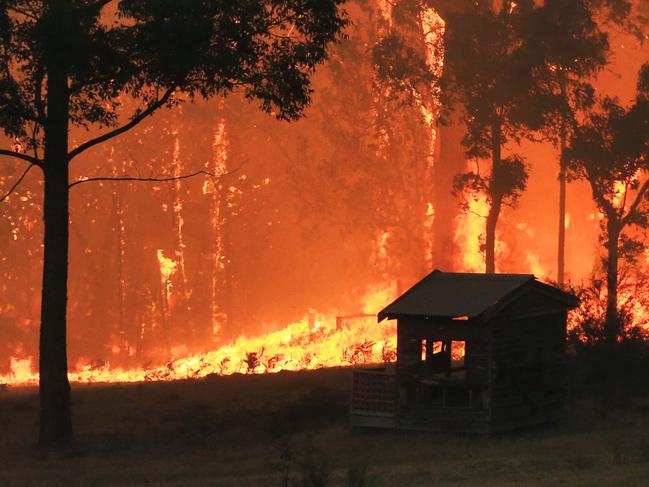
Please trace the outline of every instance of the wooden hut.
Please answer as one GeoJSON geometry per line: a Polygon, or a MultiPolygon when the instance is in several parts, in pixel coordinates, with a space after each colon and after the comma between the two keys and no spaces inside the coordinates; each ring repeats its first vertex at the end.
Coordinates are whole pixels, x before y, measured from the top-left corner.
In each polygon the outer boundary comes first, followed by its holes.
{"type": "Polygon", "coordinates": [[[354,371],[351,402],[351,425],[356,426],[475,433],[489,433],[518,428],[547,421],[562,404],[564,393],[563,377],[567,311],[579,304],[576,297],[539,281],[532,275],[504,274],[468,274],[440,272],[436,270],[424,278],[378,314],[378,320],[397,319],[397,361],[395,365],[354,371]]]}

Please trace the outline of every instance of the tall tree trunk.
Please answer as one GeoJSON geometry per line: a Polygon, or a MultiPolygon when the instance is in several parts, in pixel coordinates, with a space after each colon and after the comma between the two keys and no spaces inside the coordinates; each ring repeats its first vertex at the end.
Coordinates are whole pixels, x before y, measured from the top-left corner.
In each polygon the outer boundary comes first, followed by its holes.
{"type": "Polygon", "coordinates": [[[127,329],[125,316],[126,312],[125,307],[126,301],[125,262],[125,230],[124,213],[122,199],[115,184],[113,188],[112,200],[113,208],[112,217],[115,224],[114,230],[116,235],[117,253],[117,275],[118,279],[117,294],[117,310],[118,316],[116,333],[119,338],[119,344],[120,352],[124,358],[130,357],[131,339],[132,334],[127,329]]]}
{"type": "Polygon", "coordinates": [[[61,54],[56,53],[48,72],[47,88],[48,92],[47,109],[47,122],[45,126],[44,169],[44,257],[43,271],[39,368],[40,380],[39,384],[41,405],[39,442],[43,445],[61,445],[69,443],[73,436],[70,403],[70,387],[68,379],[66,332],[69,227],[68,146],[68,115],[69,97],[67,79],[61,54]]]}
{"type": "MultiPolygon", "coordinates": [[[[39,363],[41,408],[40,415],[40,444],[67,444],[72,438],[70,402],[70,388],[68,380],[66,332],[68,256],[68,190],[67,167],[47,167],[45,173],[44,224],[44,255],[40,339],[40,358],[39,363]]],[[[62,165],[67,166],[65,161],[62,165]]]]}
{"type": "Polygon", "coordinates": [[[562,162],[559,174],[559,223],[558,240],[557,281],[559,285],[563,285],[565,281],[565,262],[566,218],[566,198],[567,180],[565,167],[562,162]]]}
{"type": "Polygon", "coordinates": [[[607,281],[607,298],[604,330],[606,340],[611,344],[616,343],[622,332],[620,320],[618,312],[618,269],[619,247],[619,238],[621,229],[617,218],[609,216],[607,227],[608,238],[607,247],[608,256],[606,265],[607,281]]]}
{"type": "Polygon", "coordinates": [[[560,146],[559,193],[559,218],[558,241],[557,280],[559,285],[563,285],[565,280],[565,250],[566,228],[566,200],[567,178],[565,154],[567,145],[565,128],[562,127],[560,146]]]}
{"type": "MultiPolygon", "coordinates": [[[[229,269],[227,259],[231,256],[224,254],[224,245],[222,228],[224,221],[223,216],[226,206],[225,195],[227,195],[227,190],[224,185],[213,180],[207,180],[206,184],[210,194],[210,225],[212,237],[210,257],[211,261],[211,290],[210,294],[211,306],[211,316],[212,336],[216,339],[223,335],[225,323],[223,319],[226,312],[222,302],[224,283],[224,277],[229,269]]],[[[227,173],[228,153],[228,139],[225,118],[219,117],[213,132],[212,155],[212,164],[210,168],[213,174],[223,174],[227,173]]]]}
{"type": "Polygon", "coordinates": [[[227,190],[221,190],[223,195],[222,200],[223,204],[221,208],[222,220],[221,233],[222,231],[222,250],[224,257],[223,266],[224,264],[224,281],[223,310],[225,314],[225,321],[224,325],[226,337],[232,337],[236,336],[234,324],[234,311],[233,290],[234,288],[233,277],[232,248],[230,222],[231,213],[227,203],[227,190]]]}
{"type": "Polygon", "coordinates": [[[502,138],[500,121],[495,121],[492,126],[492,170],[490,188],[489,187],[491,202],[486,221],[485,244],[485,273],[496,273],[495,263],[496,229],[502,206],[502,195],[499,184],[501,160],[501,142],[502,138]]]}

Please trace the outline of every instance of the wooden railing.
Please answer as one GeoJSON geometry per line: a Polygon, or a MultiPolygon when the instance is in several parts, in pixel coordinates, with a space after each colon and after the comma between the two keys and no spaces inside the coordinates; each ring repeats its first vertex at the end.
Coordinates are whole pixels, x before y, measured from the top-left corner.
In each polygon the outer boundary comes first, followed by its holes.
{"type": "Polygon", "coordinates": [[[371,369],[358,369],[353,371],[353,378],[351,396],[351,411],[352,415],[359,414],[366,416],[383,416],[394,417],[396,408],[396,387],[394,371],[386,368],[373,368],[371,369]]]}

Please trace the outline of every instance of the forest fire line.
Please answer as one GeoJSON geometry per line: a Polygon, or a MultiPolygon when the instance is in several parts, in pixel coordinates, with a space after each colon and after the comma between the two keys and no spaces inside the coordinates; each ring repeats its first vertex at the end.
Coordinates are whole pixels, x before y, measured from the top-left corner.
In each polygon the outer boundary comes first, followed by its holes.
{"type": "MultiPolygon", "coordinates": [[[[162,365],[131,368],[111,367],[110,362],[94,363],[78,362],[69,375],[69,380],[74,383],[86,384],[99,383],[134,383],[150,381],[167,381],[202,378],[209,375],[254,374],[274,373],[284,371],[311,370],[326,367],[366,365],[393,362],[396,358],[396,322],[376,323],[376,311],[396,297],[394,287],[376,288],[364,298],[363,313],[347,316],[311,312],[297,322],[263,335],[252,337],[241,336],[233,342],[206,353],[182,355],[174,357],[162,365]]],[[[10,357],[10,373],[0,375],[0,385],[16,387],[37,385],[38,381],[32,358],[10,357]]],[[[649,308],[639,301],[630,287],[621,292],[620,299],[631,314],[629,325],[649,334],[649,308]]],[[[575,329],[585,317],[601,315],[604,310],[597,310],[606,300],[600,289],[582,299],[580,308],[569,313],[569,329],[575,329]]],[[[466,260],[469,264],[475,256],[467,255],[466,260]]]]}
{"type": "MultiPolygon", "coordinates": [[[[127,369],[123,368],[112,368],[109,362],[98,364],[79,363],[69,374],[70,381],[76,383],[125,383],[151,381],[165,381],[205,377],[210,374],[227,375],[238,373],[258,374],[284,371],[307,370],[328,367],[393,362],[396,356],[396,329],[393,323],[377,325],[375,312],[396,296],[393,288],[384,288],[370,292],[364,300],[363,313],[350,316],[322,315],[311,312],[299,321],[267,334],[255,337],[240,337],[233,342],[206,353],[175,357],[162,365],[127,369]]],[[[15,386],[27,386],[38,384],[38,375],[33,372],[33,359],[12,357],[10,361],[11,372],[0,376],[0,384],[15,386]]]]}

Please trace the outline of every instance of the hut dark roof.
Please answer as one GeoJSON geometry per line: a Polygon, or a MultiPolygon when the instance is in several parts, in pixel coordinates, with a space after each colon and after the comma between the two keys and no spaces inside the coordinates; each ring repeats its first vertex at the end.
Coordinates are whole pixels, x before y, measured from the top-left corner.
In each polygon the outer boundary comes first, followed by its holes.
{"type": "Polygon", "coordinates": [[[490,310],[504,305],[525,288],[535,288],[552,298],[565,304],[565,308],[573,308],[578,302],[575,297],[556,288],[539,282],[532,274],[490,274],[450,273],[434,270],[384,309],[378,313],[378,320],[410,316],[429,317],[463,317],[474,318],[490,310]]]}

